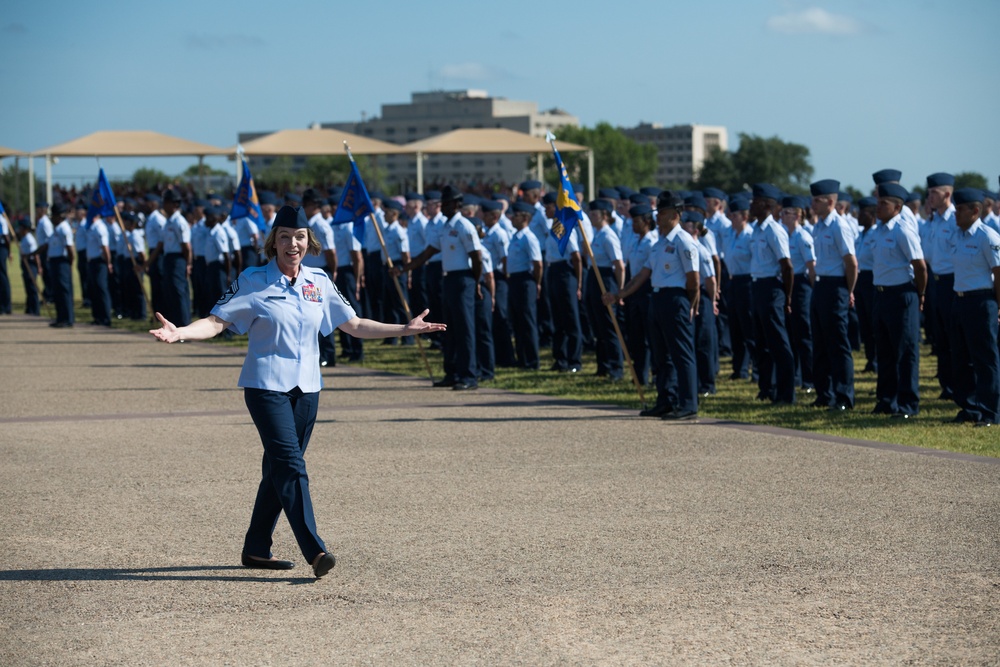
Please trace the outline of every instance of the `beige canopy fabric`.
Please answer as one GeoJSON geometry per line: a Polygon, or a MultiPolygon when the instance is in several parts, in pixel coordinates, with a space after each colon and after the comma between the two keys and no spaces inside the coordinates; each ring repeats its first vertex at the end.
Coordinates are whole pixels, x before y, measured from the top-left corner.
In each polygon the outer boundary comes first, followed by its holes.
{"type": "MultiPolygon", "coordinates": [[[[455,130],[411,143],[399,148],[397,152],[429,154],[458,154],[481,153],[485,154],[520,153],[530,154],[551,151],[550,147],[544,138],[502,128],[469,128],[455,130]]],[[[580,145],[557,141],[555,146],[562,152],[588,151],[588,147],[580,145]]]]}
{"type": "Polygon", "coordinates": [[[0,146],[0,158],[11,157],[21,157],[29,155],[24,152],[14,149],[0,146]]]}
{"type": "Polygon", "coordinates": [[[46,155],[56,157],[125,157],[230,155],[234,151],[149,131],[99,131],[70,141],[31,152],[37,156],[46,155]]]}
{"type": "Polygon", "coordinates": [[[393,154],[405,152],[400,146],[337,130],[316,128],[318,129],[291,129],[283,130],[243,143],[242,148],[246,155],[306,156],[315,155],[339,155],[346,154],[344,144],[346,140],[353,154],[393,154]]]}

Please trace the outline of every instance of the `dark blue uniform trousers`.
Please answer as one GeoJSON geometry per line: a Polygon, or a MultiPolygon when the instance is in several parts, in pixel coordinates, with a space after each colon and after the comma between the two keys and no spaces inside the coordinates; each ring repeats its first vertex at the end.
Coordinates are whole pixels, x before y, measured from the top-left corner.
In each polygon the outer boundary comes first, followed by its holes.
{"type": "Polygon", "coordinates": [[[633,363],[634,369],[641,385],[648,384],[650,364],[649,325],[649,309],[652,290],[647,280],[636,292],[625,299],[626,344],[633,363]]]}
{"type": "Polygon", "coordinates": [[[569,260],[551,264],[548,269],[548,284],[549,306],[552,318],[552,353],[557,370],[579,369],[582,364],[582,335],[579,317],[579,302],[577,298],[578,279],[569,260]]]}
{"type": "Polygon", "coordinates": [[[53,296],[56,312],[56,322],[72,324],[75,322],[75,312],[73,299],[72,266],[68,257],[54,257],[49,259],[49,271],[52,275],[53,296]]]}
{"type": "MultiPolygon", "coordinates": [[[[587,290],[584,296],[590,313],[591,328],[596,339],[597,374],[620,380],[623,376],[623,357],[621,347],[615,331],[611,313],[601,300],[602,295],[596,275],[592,269],[587,276],[587,290]]],[[[607,292],[617,293],[617,286],[612,267],[598,267],[607,292]]],[[[617,319],[618,306],[612,306],[612,311],[617,319]]]]}
{"type": "Polygon", "coordinates": [[[810,388],[814,387],[813,372],[813,341],[811,319],[811,308],[813,293],[813,288],[806,274],[800,274],[795,276],[792,295],[792,313],[786,316],[788,334],[792,347],[795,366],[795,382],[797,387],[810,388]]]}
{"type": "Polygon", "coordinates": [[[718,333],[712,301],[703,290],[700,297],[699,313],[695,319],[695,331],[697,371],[698,379],[698,394],[712,393],[716,393],[715,379],[718,372],[719,357],[718,342],[718,333]]]}
{"type": "Polygon", "coordinates": [[[859,272],[855,290],[855,307],[858,317],[862,345],[867,363],[877,366],[874,305],[876,297],[873,281],[873,271],[865,270],[859,272]]]}
{"type": "Polygon", "coordinates": [[[364,272],[365,286],[363,291],[364,297],[366,317],[378,321],[384,321],[383,268],[380,252],[370,252],[365,254],[364,272]]]}
{"type": "MultiPolygon", "coordinates": [[[[387,265],[383,265],[381,278],[383,282],[383,310],[385,318],[384,322],[405,325],[410,321],[407,317],[403,299],[409,303],[410,295],[407,285],[407,274],[401,274],[398,278],[399,286],[402,293],[402,299],[396,287],[396,282],[389,272],[387,265]]],[[[413,336],[401,337],[401,342],[408,344],[413,344],[413,336]]],[[[393,258],[393,266],[399,266],[402,258],[393,258]]],[[[394,339],[386,339],[386,342],[390,342],[394,339]]]]}
{"type": "Polygon", "coordinates": [[[732,353],[732,373],[740,378],[749,378],[750,362],[753,362],[753,372],[756,376],[758,372],[751,300],[751,275],[737,275],[730,278],[727,290],[727,303],[729,311],[729,323],[732,353]]]}
{"type": "Polygon", "coordinates": [[[650,339],[656,373],[657,407],[666,407],[685,412],[698,412],[697,385],[697,363],[695,353],[695,324],[690,318],[690,302],[685,288],[660,288],[653,291],[649,310],[650,322],[650,339]]]}
{"type": "Polygon", "coordinates": [[[526,271],[511,274],[509,278],[509,301],[511,323],[514,330],[516,363],[520,367],[534,370],[539,368],[539,342],[537,320],[537,284],[531,272],[526,271]]]}
{"type": "Polygon", "coordinates": [[[442,301],[447,329],[443,344],[444,370],[447,379],[468,384],[476,384],[478,370],[477,366],[475,332],[475,319],[476,283],[470,270],[448,271],[443,278],[443,295],[447,295],[442,301]]]}
{"type": "Polygon", "coordinates": [[[812,305],[813,363],[814,383],[817,395],[816,402],[822,405],[841,405],[854,406],[854,371],[851,345],[848,332],[849,294],[845,278],[818,276],[814,288],[812,305]]]}
{"type": "MultiPolygon", "coordinates": [[[[439,254],[437,255],[438,261],[429,261],[424,266],[424,277],[426,293],[426,307],[430,312],[428,318],[431,322],[442,321],[445,316],[442,297],[443,283],[443,272],[439,254]]],[[[441,341],[445,337],[439,332],[435,332],[429,336],[434,341],[441,341]]]]}
{"type": "Polygon", "coordinates": [[[7,267],[10,253],[10,249],[6,240],[0,241],[0,314],[11,314],[12,310],[12,300],[11,287],[7,267]]]}
{"type": "Polygon", "coordinates": [[[954,274],[934,274],[928,291],[933,291],[933,316],[934,344],[938,362],[937,375],[939,383],[946,398],[954,395],[952,348],[951,340],[953,333],[952,321],[953,313],[953,303],[955,299],[954,284],[954,274]]]}
{"type": "Polygon", "coordinates": [[[795,383],[794,360],[787,332],[784,307],[785,303],[785,294],[782,282],[776,278],[761,278],[752,282],[751,294],[755,326],[759,377],[758,384],[761,395],[772,400],[789,403],[793,403],[795,399],[795,383]]]}
{"type": "Polygon", "coordinates": [[[90,296],[93,321],[99,325],[110,326],[111,308],[111,299],[108,284],[108,266],[101,258],[88,260],[88,285],[91,291],[90,296]]]}
{"type": "Polygon", "coordinates": [[[907,283],[902,285],[873,287],[874,299],[872,306],[877,361],[876,412],[888,414],[902,413],[915,416],[919,411],[919,297],[914,283],[907,283]]]}
{"type": "Polygon", "coordinates": [[[483,298],[476,298],[475,308],[476,312],[475,317],[477,373],[478,380],[492,380],[495,375],[495,357],[493,327],[493,298],[482,280],[479,287],[483,298]]]}
{"type": "MultiPolygon", "coordinates": [[[[348,301],[356,313],[361,314],[361,307],[356,297],[357,281],[353,267],[348,266],[338,269],[337,276],[335,283],[341,293],[348,301]]],[[[363,341],[340,330],[339,334],[342,354],[353,361],[363,360],[363,341]]]]}
{"type": "Polygon", "coordinates": [[[958,403],[972,420],[1000,423],[1000,355],[998,351],[998,306],[992,289],[955,294],[952,305],[951,356],[953,364],[953,392],[958,403]]]}
{"type": "Polygon", "coordinates": [[[245,388],[245,401],[263,443],[262,477],[244,544],[244,553],[261,558],[270,558],[273,532],[280,514],[284,511],[303,556],[310,563],[327,548],[317,533],[304,457],[316,418],[319,393],[303,393],[297,387],[289,392],[283,392],[245,388]]]}
{"type": "Polygon", "coordinates": [[[492,326],[496,365],[503,367],[512,367],[516,365],[516,358],[511,338],[511,331],[509,300],[509,286],[507,277],[498,270],[494,270],[495,284],[494,307],[492,315],[492,326]]]}
{"type": "Polygon", "coordinates": [[[21,265],[22,281],[25,289],[26,299],[25,314],[32,315],[40,315],[40,297],[36,281],[38,273],[37,267],[33,255],[29,257],[22,256],[21,265]]]}
{"type": "Polygon", "coordinates": [[[163,294],[163,314],[166,318],[177,326],[187,326],[191,322],[190,291],[187,274],[187,263],[182,253],[170,253],[164,255],[162,288],[163,294]]]}

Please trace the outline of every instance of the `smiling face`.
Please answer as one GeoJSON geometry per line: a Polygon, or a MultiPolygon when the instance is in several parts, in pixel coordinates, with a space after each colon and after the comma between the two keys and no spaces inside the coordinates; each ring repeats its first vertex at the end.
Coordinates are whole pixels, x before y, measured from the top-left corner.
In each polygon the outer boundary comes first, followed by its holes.
{"type": "Polygon", "coordinates": [[[307,251],[309,244],[309,229],[295,229],[282,227],[278,229],[275,236],[276,259],[280,270],[287,275],[297,275],[300,264],[307,251]]]}

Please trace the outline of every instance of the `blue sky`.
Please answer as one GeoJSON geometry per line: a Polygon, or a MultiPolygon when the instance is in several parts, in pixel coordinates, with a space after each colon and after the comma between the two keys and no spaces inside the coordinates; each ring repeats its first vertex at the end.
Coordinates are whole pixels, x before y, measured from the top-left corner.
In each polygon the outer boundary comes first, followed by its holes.
{"type": "MultiPolygon", "coordinates": [[[[480,88],[510,99],[537,101],[542,109],[558,106],[578,116],[586,126],[604,120],[623,127],[646,122],[726,125],[733,142],[738,132],[783,138],[809,146],[817,178],[831,177],[867,190],[872,172],[887,167],[902,169],[904,185],[913,186],[933,171],[979,171],[996,187],[1000,163],[1000,50],[996,42],[1000,5],[996,0],[829,1],[763,0],[568,2],[507,1],[501,5],[446,1],[422,4],[397,1],[218,2],[178,0],[169,4],[97,0],[89,3],[3,0],[0,15],[0,145],[32,151],[102,129],[150,129],[220,146],[233,145],[238,132],[303,127],[314,121],[340,121],[378,114],[382,103],[406,102],[414,90],[480,88]]],[[[195,160],[103,160],[108,174],[125,176],[143,163],[176,174],[195,160]]],[[[57,177],[85,176],[97,171],[93,160],[64,160],[53,168],[57,177]]],[[[230,169],[224,159],[208,163],[230,169]]]]}

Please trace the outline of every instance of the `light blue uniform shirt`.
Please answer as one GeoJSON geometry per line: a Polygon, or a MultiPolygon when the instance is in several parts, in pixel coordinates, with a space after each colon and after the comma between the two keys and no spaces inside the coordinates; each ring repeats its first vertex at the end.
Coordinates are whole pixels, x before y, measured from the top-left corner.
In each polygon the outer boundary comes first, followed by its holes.
{"type": "Polygon", "coordinates": [[[79,251],[86,253],[87,237],[87,225],[85,220],[76,222],[75,231],[75,245],[79,251]]]}
{"type": "Polygon", "coordinates": [[[878,223],[862,231],[856,244],[858,267],[859,271],[872,271],[874,267],[874,248],[875,238],[874,233],[878,223]]]}
{"type": "Polygon", "coordinates": [[[698,271],[699,255],[698,243],[677,224],[667,235],[662,237],[652,246],[644,268],[648,268],[651,272],[650,279],[653,289],[668,288],[686,288],[686,276],[689,272],[698,271]]]}
{"type": "Polygon", "coordinates": [[[173,214],[167,221],[163,228],[162,232],[163,254],[181,253],[181,245],[184,243],[190,243],[190,229],[188,224],[179,211],[173,214]]]}
{"type": "Polygon", "coordinates": [[[36,241],[39,247],[46,245],[54,230],[53,225],[48,215],[44,215],[37,220],[35,235],[36,241]]]}
{"type": "Polygon", "coordinates": [[[162,240],[163,229],[166,223],[166,219],[159,210],[155,210],[150,213],[147,219],[144,227],[148,243],[150,248],[156,248],[162,240]]]}
{"type": "Polygon", "coordinates": [[[274,259],[266,265],[244,270],[212,310],[212,314],[230,323],[229,329],[238,334],[249,333],[248,349],[239,380],[240,387],[287,392],[297,387],[304,393],[318,392],[322,387],[319,359],[318,334],[329,335],[338,327],[357,315],[323,270],[303,266],[293,286],[279,270],[274,259]]]}
{"type": "Polygon", "coordinates": [[[903,222],[901,214],[884,223],[880,222],[869,233],[874,239],[873,256],[874,254],[873,281],[874,285],[888,287],[909,283],[915,277],[911,261],[923,259],[923,253],[916,233],[903,222]]]}
{"type": "Polygon", "coordinates": [[[790,259],[787,233],[783,227],[774,221],[773,217],[769,215],[764,221],[758,224],[754,230],[751,245],[751,275],[754,279],[773,278],[779,277],[781,273],[780,264],[780,259],[790,259]]]}
{"type": "MultiPolygon", "coordinates": [[[[440,251],[442,242],[441,237],[442,228],[446,220],[445,216],[439,212],[427,224],[424,231],[426,244],[425,249],[428,246],[436,248],[440,251]]],[[[428,264],[437,262],[441,262],[441,252],[436,252],[428,260],[428,264]]]]}
{"type": "Polygon", "coordinates": [[[728,217],[726,217],[722,211],[718,211],[710,217],[706,219],[705,224],[706,228],[712,232],[716,236],[716,240],[720,241],[718,249],[724,257],[724,243],[721,242],[730,231],[732,227],[732,224],[728,217]]]}
{"type": "Polygon", "coordinates": [[[652,232],[648,232],[640,238],[636,235],[637,240],[633,245],[628,254],[628,266],[631,276],[636,276],[646,265],[651,250],[656,240],[652,232]]]}
{"type": "Polygon", "coordinates": [[[488,249],[484,245],[481,249],[481,265],[482,263],[480,281],[482,282],[486,275],[494,271],[493,259],[488,249]]]}
{"type": "Polygon", "coordinates": [[[68,221],[64,220],[55,227],[49,240],[48,257],[50,258],[67,256],[67,247],[74,247],[74,239],[73,231],[68,221]]]}
{"type": "Polygon", "coordinates": [[[574,228],[569,237],[564,253],[559,253],[559,242],[552,233],[548,233],[545,242],[542,246],[545,259],[547,264],[551,264],[569,260],[573,252],[580,253],[579,246],[578,228],[574,228]]]}
{"type": "Polygon", "coordinates": [[[698,241],[708,249],[710,256],[718,256],[719,252],[717,240],[715,234],[709,230],[706,229],[707,233],[703,235],[699,235],[698,241]]]}
{"type": "Polygon", "coordinates": [[[252,236],[258,235],[258,229],[256,225],[250,217],[241,217],[234,222],[233,225],[239,239],[241,249],[242,247],[252,247],[252,236]]]}
{"type": "Polygon", "coordinates": [[[109,247],[109,236],[107,226],[101,217],[95,217],[88,226],[87,243],[87,260],[102,259],[101,247],[109,247]]]}
{"type": "Polygon", "coordinates": [[[794,233],[790,234],[788,239],[790,258],[792,262],[793,269],[793,273],[800,275],[807,272],[807,262],[816,261],[813,238],[809,233],[801,227],[797,226],[794,233]]]}
{"type": "Polygon", "coordinates": [[[832,211],[826,218],[818,221],[813,230],[813,236],[816,259],[816,275],[822,277],[845,277],[844,256],[855,254],[854,234],[848,221],[832,211]]]}
{"type": "Polygon", "coordinates": [[[510,236],[499,221],[491,227],[487,229],[485,235],[481,240],[481,244],[489,253],[493,261],[495,270],[498,271],[503,268],[503,261],[507,256],[510,240],[510,236]]]}
{"type": "Polygon", "coordinates": [[[925,247],[925,256],[931,265],[931,269],[938,275],[948,275],[954,273],[954,257],[959,229],[955,220],[955,207],[951,204],[943,216],[935,211],[929,224],[930,229],[926,238],[929,249],[925,247]]]}
{"type": "Polygon", "coordinates": [[[499,222],[507,233],[508,238],[512,237],[516,231],[511,220],[503,213],[500,217],[499,222]]]}
{"type": "Polygon", "coordinates": [[[544,206],[540,204],[535,204],[536,211],[529,223],[528,228],[531,232],[535,234],[543,250],[543,254],[547,253],[545,243],[551,228],[551,221],[547,219],[544,210],[544,206]]]}
{"type": "Polygon", "coordinates": [[[146,252],[146,251],[144,230],[136,228],[125,234],[132,246],[133,253],[137,254],[146,252]]]}
{"type": "Polygon", "coordinates": [[[326,250],[335,250],[333,230],[321,213],[317,213],[308,220],[308,225],[319,242],[321,250],[319,255],[308,254],[303,258],[302,263],[307,266],[315,268],[323,268],[327,266],[327,261],[325,255],[326,250]]]}
{"type": "Polygon", "coordinates": [[[381,245],[376,231],[374,225],[373,220],[377,221],[384,236],[386,227],[384,222],[384,218],[379,215],[383,211],[377,210],[374,215],[367,216],[365,220],[365,234],[364,247],[366,252],[371,253],[377,253],[381,251],[381,245]]]}
{"type": "Polygon", "coordinates": [[[515,232],[507,248],[507,267],[508,275],[521,272],[533,270],[533,262],[542,262],[542,255],[537,238],[529,229],[525,228],[515,232]]]}
{"type": "Polygon", "coordinates": [[[978,220],[966,231],[959,230],[956,241],[953,259],[955,268],[954,289],[957,293],[983,289],[993,289],[994,285],[993,281],[992,270],[1000,265],[1000,234],[983,224],[978,220]]]}
{"type": "MultiPolygon", "coordinates": [[[[389,252],[389,256],[392,260],[394,265],[399,263],[404,252],[409,253],[409,241],[407,231],[397,220],[387,226],[385,233],[385,239],[386,248],[389,252]]],[[[381,253],[382,261],[384,265],[386,262],[385,253],[381,253]]]]}
{"type": "Polygon", "coordinates": [[[453,217],[445,222],[441,229],[441,242],[442,268],[443,272],[467,270],[471,268],[470,253],[481,250],[478,234],[473,224],[457,212],[453,217]]]}
{"type": "Polygon", "coordinates": [[[38,251],[39,246],[35,237],[31,232],[27,232],[23,238],[19,242],[20,253],[22,257],[26,257],[38,251]]]}
{"type": "Polygon", "coordinates": [[[204,217],[191,227],[191,248],[193,257],[205,257],[207,254],[207,246],[209,242],[209,236],[211,231],[207,226],[204,217]]]}
{"type": "Polygon", "coordinates": [[[122,233],[121,228],[117,225],[115,220],[111,218],[111,221],[106,223],[108,228],[109,240],[109,247],[111,252],[117,254],[122,244],[122,233]]]}
{"type": "Polygon", "coordinates": [[[418,212],[410,221],[406,229],[407,233],[411,256],[416,256],[423,252],[426,247],[426,241],[425,228],[429,221],[422,212],[418,212]]]}
{"type": "Polygon", "coordinates": [[[621,238],[626,228],[625,220],[617,211],[613,211],[612,214],[613,221],[611,222],[611,226],[614,232],[621,238]]]}
{"type": "Polygon", "coordinates": [[[229,240],[230,253],[234,253],[239,250],[240,247],[238,235],[235,230],[230,219],[228,218],[219,225],[227,233],[229,240]]]}
{"type": "Polygon", "coordinates": [[[206,230],[208,234],[205,244],[206,262],[217,262],[224,263],[228,254],[232,251],[229,235],[226,231],[220,224],[217,224],[210,229],[206,230]]]}
{"type": "Polygon", "coordinates": [[[906,228],[914,233],[919,239],[920,224],[916,216],[908,206],[904,205],[900,214],[900,223],[906,228]]]}
{"type": "Polygon", "coordinates": [[[736,276],[749,275],[751,271],[753,229],[748,223],[738,235],[733,228],[726,234],[724,240],[724,249],[727,268],[731,277],[736,276]]]}
{"type": "Polygon", "coordinates": [[[592,245],[595,263],[598,268],[612,268],[614,261],[623,261],[623,256],[621,248],[621,241],[611,228],[607,225],[595,233],[592,245]]]}
{"type": "Polygon", "coordinates": [[[353,222],[346,222],[332,225],[335,249],[337,258],[338,266],[346,268],[351,266],[351,251],[361,251],[362,247],[353,232],[353,222]]]}
{"type": "Polygon", "coordinates": [[[1000,234],[1000,216],[999,216],[991,211],[989,214],[981,218],[981,222],[988,227],[989,227],[1000,234]]]}
{"type": "Polygon", "coordinates": [[[705,285],[707,278],[715,276],[714,263],[711,252],[705,245],[699,243],[697,244],[699,256],[698,269],[699,273],[700,283],[703,287],[705,285]]]}

